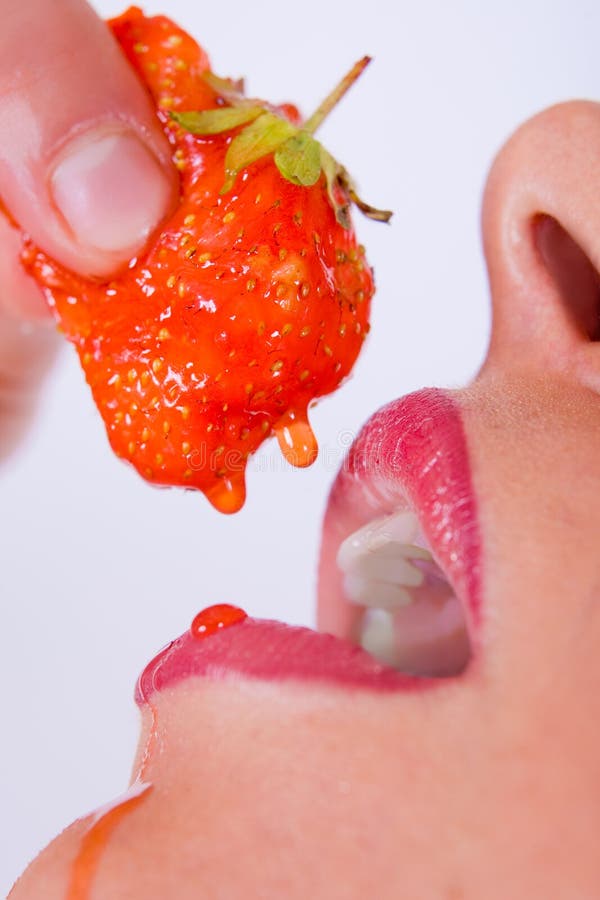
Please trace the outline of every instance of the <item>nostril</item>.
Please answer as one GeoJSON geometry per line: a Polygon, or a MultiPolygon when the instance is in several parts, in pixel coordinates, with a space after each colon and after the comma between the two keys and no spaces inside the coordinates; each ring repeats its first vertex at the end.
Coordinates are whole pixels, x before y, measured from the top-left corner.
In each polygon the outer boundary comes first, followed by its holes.
{"type": "Polygon", "coordinates": [[[554,217],[540,213],[533,220],[535,242],[545,267],[555,282],[565,311],[571,320],[573,326],[582,337],[592,342],[600,341],[600,276],[586,254],[571,236],[554,217]]]}

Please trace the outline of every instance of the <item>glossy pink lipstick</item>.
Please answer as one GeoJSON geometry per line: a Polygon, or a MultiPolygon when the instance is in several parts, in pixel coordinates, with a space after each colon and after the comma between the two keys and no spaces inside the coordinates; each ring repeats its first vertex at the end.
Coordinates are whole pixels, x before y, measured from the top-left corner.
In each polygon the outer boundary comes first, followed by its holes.
{"type": "Polygon", "coordinates": [[[194,627],[164,648],[148,665],[139,678],[135,695],[136,702],[140,705],[150,702],[152,695],[192,677],[202,677],[216,679],[238,677],[266,680],[327,682],[341,687],[383,692],[415,689],[428,685],[430,680],[406,675],[382,664],[359,647],[335,637],[306,628],[286,625],[280,622],[235,615],[231,624],[227,624],[228,612],[236,607],[218,606],[204,611],[194,621],[205,615],[214,623],[216,611],[225,610],[225,628],[210,628],[205,636],[194,627]]]}
{"type": "Polygon", "coordinates": [[[459,406],[450,392],[434,389],[424,389],[388,404],[370,418],[354,442],[332,488],[325,517],[319,575],[319,624],[322,629],[347,638],[353,638],[361,613],[345,599],[341,574],[336,564],[336,556],[342,542],[351,534],[373,520],[405,509],[414,512],[435,559],[463,606],[471,641],[475,641],[481,606],[481,549],[476,502],[472,484],[467,446],[459,406]]]}

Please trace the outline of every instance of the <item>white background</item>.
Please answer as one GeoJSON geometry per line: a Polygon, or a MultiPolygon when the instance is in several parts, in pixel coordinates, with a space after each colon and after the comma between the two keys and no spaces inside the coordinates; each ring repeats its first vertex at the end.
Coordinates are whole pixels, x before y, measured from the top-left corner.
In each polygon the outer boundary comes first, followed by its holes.
{"type": "MultiPolygon", "coordinates": [[[[138,727],[132,692],[137,673],[160,646],[184,630],[200,607],[216,602],[240,603],[252,614],[311,624],[320,518],[343,440],[384,402],[426,384],[457,386],[472,376],[484,356],[489,327],[489,303],[479,238],[479,207],[486,171],[498,147],[522,120],[546,105],[575,96],[594,97],[599,83],[598,46],[600,7],[597,0],[406,2],[231,0],[221,4],[181,0],[147,1],[146,11],[170,13],[210,50],[217,73],[246,77],[250,93],[276,100],[295,100],[307,114],[354,61],[368,51],[376,60],[319,135],[356,177],[367,200],[397,210],[391,227],[360,221],[357,226],[380,285],[374,305],[372,333],[353,378],[336,396],[325,400],[311,416],[325,455],[307,472],[286,468],[274,447],[265,448],[250,469],[248,506],[235,518],[220,517],[200,495],[153,490],[112,456],[73,353],[67,346],[47,386],[41,414],[25,448],[0,472],[1,548],[0,553],[2,728],[0,763],[0,894],[47,841],[77,816],[118,794],[126,785],[138,727]]],[[[118,2],[97,0],[96,7],[105,16],[122,11],[118,2]]]]}

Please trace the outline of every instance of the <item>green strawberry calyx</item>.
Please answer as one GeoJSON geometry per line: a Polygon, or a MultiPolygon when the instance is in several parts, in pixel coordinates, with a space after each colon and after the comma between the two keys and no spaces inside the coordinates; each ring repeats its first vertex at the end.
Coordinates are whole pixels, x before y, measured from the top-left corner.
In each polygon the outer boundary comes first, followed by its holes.
{"type": "Polygon", "coordinates": [[[204,111],[170,112],[171,117],[186,130],[196,135],[207,136],[240,129],[229,145],[225,159],[225,182],[221,190],[222,195],[231,191],[240,172],[263,157],[271,155],[281,175],[292,184],[308,187],[315,185],[323,175],[326,181],[328,197],[340,225],[347,229],[351,227],[350,208],[352,202],[366,216],[377,221],[388,222],[393,214],[389,211],[378,210],[360,199],[349,173],[314,137],[314,133],[372,60],[367,55],[357,62],[337,86],[302,125],[296,126],[281,114],[261,101],[243,95],[243,82],[219,78],[212,73],[206,73],[204,77],[226,105],[204,111]]]}

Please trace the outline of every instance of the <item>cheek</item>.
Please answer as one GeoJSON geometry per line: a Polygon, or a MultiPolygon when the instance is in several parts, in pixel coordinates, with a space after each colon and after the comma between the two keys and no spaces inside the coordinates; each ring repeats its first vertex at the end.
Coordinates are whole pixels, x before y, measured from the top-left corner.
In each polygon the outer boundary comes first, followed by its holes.
{"type": "Polygon", "coordinates": [[[542,704],[555,703],[557,720],[591,713],[582,701],[600,678],[600,658],[594,649],[600,639],[600,570],[597,552],[597,537],[600,527],[600,505],[589,501],[600,494],[600,460],[596,451],[600,422],[600,408],[593,394],[569,387],[559,380],[519,381],[486,377],[465,398],[464,415],[471,448],[474,481],[479,502],[484,558],[484,612],[482,665],[495,673],[508,690],[514,691],[516,681],[524,707],[532,701],[529,691],[537,693],[542,704]],[[563,710],[564,691],[571,691],[573,701],[563,710]],[[557,677],[562,686],[559,692],[554,688],[557,677]]]}

